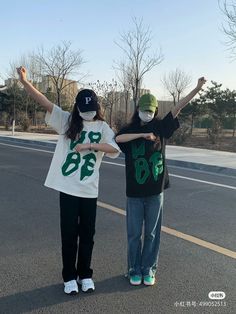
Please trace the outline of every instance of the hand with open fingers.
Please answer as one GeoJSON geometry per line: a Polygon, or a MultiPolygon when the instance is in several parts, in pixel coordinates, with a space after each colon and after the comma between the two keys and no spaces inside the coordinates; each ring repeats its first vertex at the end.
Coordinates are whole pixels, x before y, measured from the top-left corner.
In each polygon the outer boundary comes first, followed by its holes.
{"type": "Polygon", "coordinates": [[[90,144],[77,144],[74,149],[75,149],[76,152],[80,152],[85,150],[89,150],[90,148],[90,144]]]}
{"type": "Polygon", "coordinates": [[[197,86],[200,90],[204,84],[205,84],[207,80],[206,81],[205,77],[201,77],[198,79],[198,83],[197,86]]]}
{"type": "Polygon", "coordinates": [[[17,68],[16,69],[19,76],[19,80],[22,82],[26,81],[27,80],[26,75],[26,69],[22,66],[21,66],[17,68]]]}
{"type": "Polygon", "coordinates": [[[146,140],[156,141],[156,137],[152,132],[150,133],[144,133],[143,136],[146,140]]]}

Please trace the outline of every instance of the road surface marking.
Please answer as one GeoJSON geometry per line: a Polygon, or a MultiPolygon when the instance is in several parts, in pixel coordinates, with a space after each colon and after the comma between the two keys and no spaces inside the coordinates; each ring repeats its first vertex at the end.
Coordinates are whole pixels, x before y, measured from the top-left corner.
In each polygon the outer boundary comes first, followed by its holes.
{"type": "MultiPolygon", "coordinates": [[[[169,174],[170,176],[175,177],[182,179],[198,182],[207,184],[217,186],[226,188],[236,190],[236,186],[233,186],[222,184],[217,183],[209,181],[202,180],[189,177],[172,174],[169,174]]],[[[125,166],[126,165],[113,162],[103,161],[101,162],[104,163],[114,165],[125,167],[125,166]]]]}
{"type": "MultiPolygon", "coordinates": [[[[222,247],[206,241],[202,240],[198,238],[178,231],[174,229],[168,227],[162,226],[161,230],[166,233],[170,235],[174,236],[198,245],[200,246],[224,255],[230,257],[234,259],[236,259],[236,252],[222,247]]],[[[101,207],[112,211],[121,215],[126,216],[126,212],[123,210],[112,205],[99,201],[98,200],[97,205],[101,207]]]]}
{"type": "Polygon", "coordinates": [[[54,152],[55,151],[51,151],[40,149],[39,149],[28,147],[17,145],[15,145],[3,143],[0,142],[0,145],[2,145],[18,148],[22,148],[20,149],[24,148],[23,149],[36,151],[49,153],[53,154],[54,152]]]}
{"type": "MultiPolygon", "coordinates": [[[[178,231],[174,229],[172,229],[168,227],[162,226],[161,230],[166,233],[185,240],[216,252],[232,258],[236,259],[236,252],[219,246],[209,242],[202,240],[198,238],[178,231]]],[[[236,189],[236,187],[216,183],[208,181],[200,180],[182,176],[176,175],[171,175],[183,179],[200,182],[204,183],[232,189],[236,189]]],[[[101,207],[112,211],[122,215],[125,216],[126,212],[122,209],[116,207],[112,205],[102,202],[98,201],[97,204],[101,207]]],[[[55,152],[39,149],[30,148],[22,146],[0,143],[2,145],[18,148],[21,148],[36,151],[44,152],[53,154],[55,152]]],[[[125,165],[112,162],[103,161],[103,163],[105,163],[124,167],[125,165]]]]}
{"type": "MultiPolygon", "coordinates": [[[[198,182],[203,183],[220,187],[236,190],[236,187],[234,186],[222,184],[217,183],[209,181],[202,180],[196,179],[189,177],[182,176],[173,174],[169,174],[170,176],[175,177],[182,179],[198,182]]],[[[36,151],[49,153],[52,154],[55,152],[41,149],[37,149],[23,146],[7,144],[5,143],[0,143],[0,145],[3,145],[12,147],[19,148],[36,151]]],[[[101,163],[114,165],[124,167],[126,166],[123,164],[116,163],[114,162],[102,161],[103,162],[101,163]]]]}

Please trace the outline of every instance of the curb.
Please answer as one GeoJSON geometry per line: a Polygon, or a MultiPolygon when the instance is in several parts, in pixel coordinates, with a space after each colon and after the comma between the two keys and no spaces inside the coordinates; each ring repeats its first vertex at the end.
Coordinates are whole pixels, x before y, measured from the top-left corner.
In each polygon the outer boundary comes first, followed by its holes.
{"type": "Polygon", "coordinates": [[[204,164],[191,162],[185,161],[176,160],[172,159],[167,159],[167,166],[175,166],[190,169],[196,170],[200,170],[208,172],[230,176],[232,176],[236,178],[236,169],[211,165],[204,164]]]}
{"type": "MultiPolygon", "coordinates": [[[[236,178],[236,169],[211,165],[204,164],[185,161],[170,159],[167,158],[167,166],[175,166],[184,168],[189,169],[200,170],[219,174],[231,176],[235,176],[236,178]]],[[[0,142],[7,143],[5,144],[9,143],[28,144],[33,144],[38,146],[47,147],[53,149],[56,147],[56,142],[50,141],[43,141],[37,140],[23,139],[10,137],[2,136],[0,134],[0,142]]]]}
{"type": "Polygon", "coordinates": [[[50,141],[41,141],[37,140],[23,139],[10,137],[0,136],[0,141],[6,143],[11,143],[26,144],[36,144],[36,145],[45,147],[54,148],[56,147],[56,142],[50,141]]]}

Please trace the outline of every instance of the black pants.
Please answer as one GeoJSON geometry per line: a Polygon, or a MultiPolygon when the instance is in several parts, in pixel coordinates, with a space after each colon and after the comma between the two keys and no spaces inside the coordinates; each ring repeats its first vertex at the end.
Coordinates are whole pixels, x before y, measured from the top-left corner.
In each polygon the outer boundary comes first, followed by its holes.
{"type": "Polygon", "coordinates": [[[93,247],[94,243],[93,238],[95,233],[95,229],[97,198],[83,198],[70,195],[60,192],[60,222],[61,228],[62,250],[62,255],[63,267],[62,274],[64,282],[66,282],[75,279],[79,276],[80,279],[88,278],[92,278],[93,271],[90,267],[93,247]],[[76,264],[76,257],[77,259],[77,267],[76,264]],[[78,242],[78,237],[79,239],[79,245],[78,242]]]}

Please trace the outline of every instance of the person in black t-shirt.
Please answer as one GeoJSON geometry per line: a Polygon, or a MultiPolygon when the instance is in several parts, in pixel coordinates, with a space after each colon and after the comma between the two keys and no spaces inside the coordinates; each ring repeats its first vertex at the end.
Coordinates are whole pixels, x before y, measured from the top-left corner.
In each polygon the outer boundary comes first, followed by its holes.
{"type": "Polygon", "coordinates": [[[150,94],[143,95],[139,100],[138,106],[129,124],[118,132],[116,136],[116,141],[125,155],[126,177],[126,186],[127,204],[126,213],[128,248],[128,274],[129,280],[132,285],[140,285],[143,280],[144,285],[153,286],[156,280],[155,276],[157,269],[159,252],[161,227],[163,207],[163,192],[169,185],[169,178],[165,158],[165,151],[166,139],[170,138],[174,132],[179,128],[179,123],[177,117],[178,114],[200,90],[206,81],[202,76],[198,81],[197,86],[184,98],[161,120],[157,118],[158,108],[158,104],[156,98],[150,94]],[[143,224],[144,226],[144,235],[143,246],[141,240],[143,224]]]}

